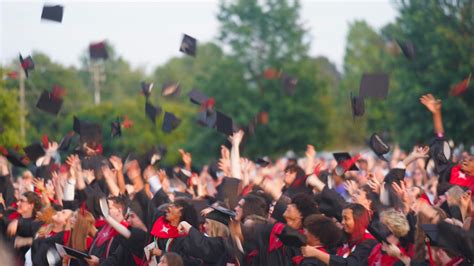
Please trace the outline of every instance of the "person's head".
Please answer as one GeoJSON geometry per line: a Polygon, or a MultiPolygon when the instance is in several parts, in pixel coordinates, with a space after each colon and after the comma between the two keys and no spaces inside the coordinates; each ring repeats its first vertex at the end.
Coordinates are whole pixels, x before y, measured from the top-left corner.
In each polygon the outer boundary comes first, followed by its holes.
{"type": "Polygon", "coordinates": [[[327,247],[332,247],[336,246],[342,237],[342,232],[341,230],[332,219],[321,214],[313,214],[304,219],[304,233],[307,238],[307,244],[311,246],[316,246],[321,245],[327,247]]]}
{"type": "Polygon", "coordinates": [[[461,204],[461,199],[464,194],[464,190],[461,187],[457,186],[453,186],[447,190],[445,194],[446,194],[447,201],[449,206],[456,205],[460,206],[461,204]]]}
{"type": "Polygon", "coordinates": [[[176,253],[172,252],[168,252],[161,256],[158,266],[184,266],[183,261],[180,255],[176,253]]]}
{"type": "Polygon", "coordinates": [[[464,158],[463,159],[460,163],[461,167],[461,171],[470,176],[474,176],[474,156],[471,155],[464,158]]]}
{"type": "Polygon", "coordinates": [[[39,196],[34,192],[29,191],[22,194],[18,202],[18,210],[17,210],[20,215],[25,218],[35,217],[37,212],[41,209],[41,200],[39,196]]]}
{"type": "Polygon", "coordinates": [[[210,219],[206,219],[204,225],[206,232],[209,236],[210,237],[228,237],[229,235],[229,228],[224,224],[214,220],[210,219]]]}
{"type": "Polygon", "coordinates": [[[413,180],[414,185],[418,186],[422,186],[424,184],[424,180],[425,178],[424,173],[420,168],[416,168],[413,172],[412,180],[413,180]]]}
{"type": "Polygon", "coordinates": [[[291,199],[291,203],[288,205],[286,210],[283,215],[285,219],[287,224],[291,227],[295,229],[299,229],[303,226],[303,221],[308,215],[319,213],[315,203],[312,198],[312,197],[306,194],[302,193],[298,193],[291,199]]]}
{"type": "Polygon", "coordinates": [[[109,197],[108,199],[109,215],[115,220],[119,222],[123,221],[125,219],[125,215],[127,210],[127,205],[126,200],[122,197],[109,197]]]}
{"type": "Polygon", "coordinates": [[[344,232],[349,235],[350,241],[355,242],[361,240],[365,232],[365,231],[369,224],[369,213],[367,209],[363,205],[354,203],[348,205],[343,209],[342,214],[342,223],[344,232]]]}
{"type": "Polygon", "coordinates": [[[176,226],[182,221],[185,221],[192,225],[193,227],[198,228],[198,219],[196,211],[192,205],[188,203],[185,199],[176,199],[173,203],[169,204],[166,210],[166,220],[170,223],[176,226]]]}
{"type": "Polygon", "coordinates": [[[372,211],[376,211],[376,205],[379,204],[379,197],[377,193],[373,192],[370,186],[366,185],[356,190],[352,197],[352,202],[355,203],[359,204],[365,207],[367,210],[372,211]]]}
{"type": "Polygon", "coordinates": [[[91,237],[95,235],[97,231],[95,224],[95,220],[93,215],[88,211],[82,208],[77,211],[72,215],[71,224],[72,227],[70,240],[70,244],[72,248],[83,251],[87,249],[87,237],[91,237]]]}
{"type": "Polygon", "coordinates": [[[268,216],[267,215],[267,211],[268,207],[267,208],[265,200],[258,196],[254,195],[247,195],[240,200],[234,210],[236,214],[235,220],[239,221],[243,221],[247,216],[252,215],[258,215],[264,217],[268,216]]]}
{"type": "Polygon", "coordinates": [[[368,163],[366,159],[365,159],[362,158],[358,160],[358,166],[361,171],[363,171],[367,172],[368,170],[368,163]]]}
{"type": "Polygon", "coordinates": [[[66,225],[70,224],[70,219],[73,213],[71,210],[67,209],[63,209],[63,210],[58,211],[53,215],[52,220],[55,225],[58,226],[66,227],[66,225]]]}
{"type": "Polygon", "coordinates": [[[408,232],[410,228],[408,221],[405,215],[402,213],[394,209],[387,209],[389,210],[382,211],[380,214],[380,221],[387,226],[387,227],[392,233],[395,237],[400,238],[406,235],[408,232]]]}
{"type": "Polygon", "coordinates": [[[303,169],[297,165],[295,164],[293,164],[286,167],[285,171],[284,182],[286,186],[288,186],[292,185],[295,180],[303,178],[305,175],[305,173],[303,169]]]}

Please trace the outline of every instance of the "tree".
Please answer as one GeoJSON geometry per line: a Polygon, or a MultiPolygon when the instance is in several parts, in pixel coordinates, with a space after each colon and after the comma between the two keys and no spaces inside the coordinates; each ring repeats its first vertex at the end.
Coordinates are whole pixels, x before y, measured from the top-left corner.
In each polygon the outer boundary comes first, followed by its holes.
{"type": "Polygon", "coordinates": [[[3,132],[0,132],[0,146],[9,147],[14,147],[17,145],[25,145],[25,140],[21,137],[20,130],[20,121],[17,115],[19,113],[18,94],[14,91],[6,90],[3,78],[5,73],[4,69],[0,66],[0,77],[3,77],[0,80],[0,104],[1,108],[0,117],[0,127],[3,128],[3,132]]]}

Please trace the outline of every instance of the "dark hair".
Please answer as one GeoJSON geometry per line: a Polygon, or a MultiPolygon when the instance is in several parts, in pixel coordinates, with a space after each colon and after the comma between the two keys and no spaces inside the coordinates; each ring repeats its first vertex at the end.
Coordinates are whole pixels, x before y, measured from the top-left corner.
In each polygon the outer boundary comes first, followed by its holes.
{"type": "Polygon", "coordinates": [[[178,206],[182,208],[181,213],[181,220],[179,221],[185,221],[189,223],[191,225],[196,228],[199,228],[198,216],[196,211],[195,209],[187,200],[183,199],[178,199],[173,202],[176,206],[178,206]]]}
{"type": "Polygon", "coordinates": [[[284,171],[285,173],[289,172],[290,173],[296,173],[296,179],[298,179],[304,177],[306,175],[305,172],[300,166],[296,165],[290,165],[286,167],[284,171]]]}
{"type": "Polygon", "coordinates": [[[368,211],[363,205],[355,203],[352,203],[348,205],[343,208],[352,210],[352,212],[354,223],[354,230],[350,237],[350,241],[353,242],[358,242],[363,239],[363,237],[367,228],[369,224],[369,213],[368,211]]]}
{"type": "Polygon", "coordinates": [[[254,195],[248,195],[243,198],[245,202],[242,207],[242,216],[241,220],[243,221],[247,216],[252,215],[257,215],[262,217],[266,217],[268,213],[269,205],[268,207],[264,199],[258,196],[254,195]]]}
{"type": "Polygon", "coordinates": [[[42,206],[41,199],[36,193],[31,191],[28,191],[23,193],[23,196],[25,196],[29,204],[34,204],[33,211],[33,217],[36,217],[36,213],[41,210],[42,206]]]}
{"type": "Polygon", "coordinates": [[[305,218],[312,214],[318,214],[319,212],[318,208],[317,208],[315,203],[310,195],[303,193],[299,193],[297,194],[291,198],[291,203],[294,204],[302,216],[302,218],[303,222],[305,218]]]}
{"type": "Polygon", "coordinates": [[[125,215],[127,212],[128,206],[126,198],[121,196],[111,196],[113,197],[109,197],[108,200],[112,201],[115,205],[119,205],[120,206],[122,210],[122,214],[125,215]]]}
{"type": "Polygon", "coordinates": [[[382,205],[380,201],[379,194],[375,193],[370,187],[369,185],[365,185],[360,189],[366,193],[366,198],[371,201],[370,207],[370,211],[371,211],[374,213],[381,211],[382,207],[382,205]]]}
{"type": "Polygon", "coordinates": [[[167,265],[172,266],[183,266],[184,264],[182,259],[180,255],[176,253],[172,252],[168,252],[163,255],[166,259],[167,265]]]}
{"type": "Polygon", "coordinates": [[[310,233],[314,236],[317,237],[324,246],[329,248],[334,247],[339,243],[342,237],[343,233],[342,231],[331,218],[325,216],[321,214],[312,214],[307,217],[304,221],[304,228],[310,233]]]}

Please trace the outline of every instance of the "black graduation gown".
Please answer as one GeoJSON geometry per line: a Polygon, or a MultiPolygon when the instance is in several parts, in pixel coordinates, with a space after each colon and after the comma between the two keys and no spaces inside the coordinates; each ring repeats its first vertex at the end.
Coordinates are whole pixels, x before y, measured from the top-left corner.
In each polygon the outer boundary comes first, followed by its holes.
{"type": "Polygon", "coordinates": [[[350,265],[348,266],[368,265],[368,258],[372,250],[377,243],[376,239],[366,238],[359,243],[354,246],[349,250],[351,250],[350,254],[346,257],[335,255],[330,255],[330,260],[329,265],[331,266],[350,265]]]}
{"type": "Polygon", "coordinates": [[[104,230],[110,225],[106,224],[105,225],[101,227],[99,231],[95,236],[92,244],[90,248],[88,253],[89,255],[93,255],[99,258],[101,263],[102,262],[106,259],[117,249],[120,244],[120,235],[116,235],[112,237],[110,237],[105,241],[103,243],[99,243],[98,238],[102,235],[100,234],[105,233],[101,231],[104,230]]]}
{"type": "MultiPolygon", "coordinates": [[[[34,238],[34,237],[39,229],[42,225],[42,222],[38,221],[33,218],[29,218],[25,219],[23,218],[19,218],[18,221],[18,227],[17,231],[16,236],[28,238],[34,238]]],[[[23,247],[19,249],[17,253],[22,262],[23,260],[24,262],[24,257],[30,248],[29,246],[27,247],[23,247]]]]}
{"type": "Polygon", "coordinates": [[[148,233],[138,228],[130,227],[131,235],[128,239],[122,236],[116,236],[119,242],[119,246],[110,254],[108,258],[102,261],[100,265],[126,265],[130,266],[135,265],[140,265],[144,260],[144,248],[147,243],[148,233]]]}
{"type": "Polygon", "coordinates": [[[191,256],[202,260],[204,265],[225,265],[228,263],[235,263],[237,258],[236,254],[233,250],[232,245],[229,241],[231,240],[220,237],[207,237],[196,229],[192,227],[187,235],[184,239],[184,252],[191,256]]]}
{"type": "MultiPolygon", "coordinates": [[[[49,266],[47,259],[47,253],[50,248],[56,249],[55,248],[56,243],[64,245],[64,239],[69,237],[70,232],[63,231],[56,234],[52,236],[44,238],[38,238],[33,241],[31,249],[31,255],[32,261],[35,266],[43,266],[41,265],[49,266]]],[[[63,261],[59,261],[56,265],[61,266],[63,261]]]]}

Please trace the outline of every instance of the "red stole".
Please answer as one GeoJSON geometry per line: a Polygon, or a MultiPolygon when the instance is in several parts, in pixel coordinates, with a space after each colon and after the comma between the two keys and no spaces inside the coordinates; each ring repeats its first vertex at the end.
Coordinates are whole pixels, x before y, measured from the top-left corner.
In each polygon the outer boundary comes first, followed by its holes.
{"type": "Polygon", "coordinates": [[[178,228],[168,223],[164,216],[160,216],[154,224],[150,234],[158,238],[165,238],[163,239],[170,238],[176,238],[181,236],[185,236],[185,234],[181,234],[179,233],[178,228]]]}
{"type": "MultiPolygon", "coordinates": [[[[292,262],[297,265],[300,265],[304,259],[305,257],[301,255],[297,255],[292,258],[292,262]]],[[[323,247],[315,247],[319,250],[322,251],[327,254],[328,253],[326,249],[323,247]]]]}
{"type": "MultiPolygon", "coordinates": [[[[394,257],[390,256],[382,251],[382,244],[378,243],[372,250],[368,258],[368,264],[369,266],[382,265],[394,265],[397,261],[398,263],[399,259],[394,257]]],[[[403,255],[411,257],[403,247],[399,244],[397,246],[400,250],[403,255]]]]}
{"type": "Polygon", "coordinates": [[[284,228],[285,224],[281,223],[275,223],[271,231],[269,241],[268,251],[269,253],[283,246],[283,245],[279,238],[278,237],[281,233],[284,228]]]}
{"type": "Polygon", "coordinates": [[[474,192],[474,176],[469,176],[464,173],[460,170],[461,166],[462,165],[455,165],[451,170],[450,181],[448,181],[452,184],[470,188],[472,192],[473,190],[474,192]]]}
{"type": "MultiPolygon", "coordinates": [[[[118,235],[118,233],[113,227],[108,224],[107,224],[102,227],[102,228],[98,233],[95,243],[96,246],[102,246],[106,241],[110,240],[117,235],[118,235]]],[[[128,227],[128,225],[126,221],[123,221],[119,223],[123,225],[123,226],[128,227]]]]}

